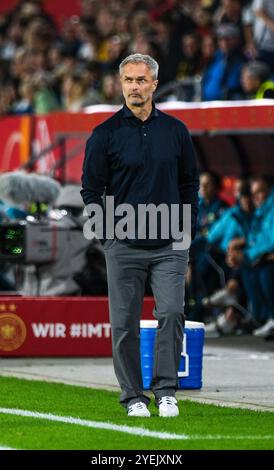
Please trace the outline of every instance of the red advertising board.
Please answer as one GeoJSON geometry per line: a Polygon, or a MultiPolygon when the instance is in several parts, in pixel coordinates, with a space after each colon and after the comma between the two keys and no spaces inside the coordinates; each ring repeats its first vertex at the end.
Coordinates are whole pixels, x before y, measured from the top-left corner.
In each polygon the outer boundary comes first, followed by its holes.
{"type": "MultiPolygon", "coordinates": [[[[77,356],[98,357],[111,357],[111,336],[107,297],[61,297],[57,298],[51,297],[8,297],[2,296],[0,300],[0,357],[73,357],[77,356]]],[[[152,313],[154,305],[154,298],[146,297],[144,301],[142,319],[153,319],[152,313]]]]}
{"type": "Polygon", "coordinates": [[[13,170],[18,168],[29,159],[30,155],[31,126],[32,118],[28,116],[17,117],[15,116],[11,117],[7,116],[8,117],[0,117],[0,133],[1,137],[0,142],[0,172],[13,170]]]}

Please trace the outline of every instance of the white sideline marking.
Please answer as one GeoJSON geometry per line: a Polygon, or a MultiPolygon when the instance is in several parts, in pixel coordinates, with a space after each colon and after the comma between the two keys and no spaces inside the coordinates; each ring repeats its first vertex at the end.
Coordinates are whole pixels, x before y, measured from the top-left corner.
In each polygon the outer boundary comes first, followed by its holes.
{"type": "Polygon", "coordinates": [[[48,413],[31,412],[31,411],[16,409],[4,408],[0,408],[0,413],[5,414],[18,415],[16,416],[28,417],[47,420],[51,421],[77,425],[93,428],[102,429],[121,432],[146,437],[151,437],[161,439],[188,439],[188,436],[184,435],[180,435],[171,433],[152,431],[141,427],[137,427],[121,425],[117,425],[112,423],[92,421],[66,416],[61,416],[48,413]]]}
{"type": "Polygon", "coordinates": [[[152,431],[141,427],[137,427],[122,425],[117,425],[112,423],[92,421],[66,416],[61,416],[48,413],[43,413],[11,408],[0,408],[0,413],[47,420],[55,422],[61,422],[61,423],[78,425],[91,428],[103,429],[141,436],[144,437],[149,437],[161,439],[182,440],[261,440],[274,440],[274,435],[264,435],[260,436],[254,435],[241,436],[217,435],[194,435],[180,434],[152,431]]]}
{"type": "Polygon", "coordinates": [[[16,449],[5,446],[0,445],[0,450],[18,450],[16,449]]]}

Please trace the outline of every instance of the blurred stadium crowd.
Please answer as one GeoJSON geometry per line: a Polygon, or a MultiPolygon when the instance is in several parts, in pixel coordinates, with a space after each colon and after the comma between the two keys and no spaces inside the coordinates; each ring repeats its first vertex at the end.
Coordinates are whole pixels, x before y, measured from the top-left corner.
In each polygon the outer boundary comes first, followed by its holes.
{"type": "Polygon", "coordinates": [[[159,88],[155,96],[156,101],[179,100],[227,100],[258,98],[274,98],[274,0],[126,0],[81,0],[81,13],[66,19],[60,31],[51,17],[43,9],[43,0],[20,0],[16,8],[0,18],[0,114],[45,113],[57,110],[79,111],[85,106],[102,103],[117,104],[122,102],[117,66],[126,55],[137,52],[152,55],[160,63],[159,88]]]}
{"type": "Polygon", "coordinates": [[[274,268],[274,234],[273,230],[274,218],[274,192],[273,179],[266,176],[256,176],[250,180],[240,179],[236,180],[234,188],[235,204],[229,207],[219,195],[221,188],[221,181],[218,175],[212,172],[201,173],[200,180],[200,202],[198,218],[198,233],[192,244],[190,266],[187,282],[187,311],[190,318],[208,321],[206,328],[208,334],[214,334],[238,332],[253,332],[255,335],[273,339],[274,327],[274,294],[273,290],[274,268]]]}

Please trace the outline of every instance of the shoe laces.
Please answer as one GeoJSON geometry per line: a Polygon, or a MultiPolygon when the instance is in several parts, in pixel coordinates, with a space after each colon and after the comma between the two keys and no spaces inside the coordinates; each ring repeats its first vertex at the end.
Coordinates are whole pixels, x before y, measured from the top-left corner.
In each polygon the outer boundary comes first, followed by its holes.
{"type": "Polygon", "coordinates": [[[160,405],[169,405],[167,406],[176,405],[177,403],[177,401],[175,397],[169,396],[165,396],[161,398],[160,397],[159,404],[160,405]]]}
{"type": "Polygon", "coordinates": [[[140,402],[136,403],[132,404],[134,405],[130,405],[128,410],[130,411],[128,412],[134,411],[132,410],[137,409],[141,410],[146,408],[146,406],[143,402],[140,402]]]}

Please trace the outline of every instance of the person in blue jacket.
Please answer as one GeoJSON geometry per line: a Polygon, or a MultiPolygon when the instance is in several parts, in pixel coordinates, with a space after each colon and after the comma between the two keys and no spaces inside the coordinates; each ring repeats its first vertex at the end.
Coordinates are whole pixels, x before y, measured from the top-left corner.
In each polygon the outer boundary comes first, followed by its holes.
{"type": "MultiPolygon", "coordinates": [[[[207,243],[221,251],[225,255],[233,242],[236,246],[243,246],[245,240],[249,235],[254,209],[250,189],[250,185],[248,180],[239,180],[240,184],[237,196],[237,201],[235,205],[225,211],[219,220],[211,227],[206,238],[207,243]]],[[[207,325],[207,332],[231,333],[237,329],[250,332],[258,324],[252,317],[242,316],[235,307],[224,304],[222,312],[216,318],[212,318],[213,321],[207,325]]],[[[242,267],[226,271],[226,287],[219,291],[220,296],[223,290],[223,296],[225,293],[243,306],[248,306],[245,284],[248,280],[249,270],[247,273],[242,267]]],[[[219,294],[216,291],[213,296],[219,294]]]]}
{"type": "Polygon", "coordinates": [[[240,99],[242,97],[241,80],[241,70],[246,60],[240,50],[240,30],[233,24],[227,23],[219,26],[216,33],[218,41],[218,48],[212,60],[204,72],[202,83],[202,89],[203,101],[240,99]]]}
{"type": "Polygon", "coordinates": [[[252,180],[251,187],[252,198],[256,209],[253,215],[251,226],[245,241],[245,245],[241,247],[233,246],[229,248],[228,261],[231,267],[241,267],[245,273],[246,280],[245,285],[249,298],[255,312],[256,318],[260,320],[264,324],[253,332],[257,336],[266,337],[274,331],[274,291],[273,287],[274,275],[274,193],[273,186],[267,177],[257,177],[252,180]]]}
{"type": "Polygon", "coordinates": [[[234,239],[239,239],[241,238],[246,239],[249,235],[252,220],[253,206],[251,198],[249,182],[244,180],[243,179],[241,186],[237,203],[232,207],[225,210],[223,214],[209,230],[206,239],[207,243],[217,246],[223,253],[227,252],[230,242],[234,239]]]}

